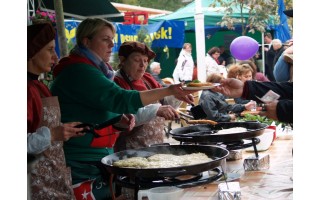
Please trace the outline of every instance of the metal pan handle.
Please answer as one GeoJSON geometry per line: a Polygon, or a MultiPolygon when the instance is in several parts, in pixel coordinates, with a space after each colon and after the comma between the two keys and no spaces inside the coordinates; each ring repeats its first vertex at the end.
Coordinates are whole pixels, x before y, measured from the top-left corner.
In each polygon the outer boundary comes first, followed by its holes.
{"type": "Polygon", "coordinates": [[[94,128],[94,129],[99,130],[111,125],[112,125],[120,121],[122,117],[122,115],[119,115],[115,117],[104,122],[100,124],[95,125],[94,128]]]}
{"type": "Polygon", "coordinates": [[[160,170],[159,169],[158,174],[165,177],[167,176],[169,177],[182,175],[186,174],[186,170],[184,169],[180,169],[182,170],[160,170]]]}
{"type": "MultiPolygon", "coordinates": [[[[245,148],[252,147],[253,145],[252,141],[251,143],[247,143],[242,145],[243,150],[245,148]]],[[[250,138],[250,140],[254,139],[254,141],[256,145],[260,143],[260,139],[259,138],[250,138]]],[[[230,150],[234,150],[232,149],[227,149],[230,150]]]]}
{"type": "Polygon", "coordinates": [[[223,176],[223,173],[221,169],[217,168],[216,168],[212,170],[217,172],[217,174],[215,176],[200,180],[197,180],[193,182],[184,183],[179,185],[176,185],[176,187],[183,188],[188,188],[197,186],[210,183],[217,180],[223,176]]]}
{"type": "Polygon", "coordinates": [[[173,135],[172,138],[177,140],[182,139],[193,139],[193,137],[189,136],[181,136],[173,135]]]}
{"type": "Polygon", "coordinates": [[[170,146],[170,143],[161,143],[157,144],[153,144],[149,145],[149,147],[153,147],[162,146],[170,146]]]}

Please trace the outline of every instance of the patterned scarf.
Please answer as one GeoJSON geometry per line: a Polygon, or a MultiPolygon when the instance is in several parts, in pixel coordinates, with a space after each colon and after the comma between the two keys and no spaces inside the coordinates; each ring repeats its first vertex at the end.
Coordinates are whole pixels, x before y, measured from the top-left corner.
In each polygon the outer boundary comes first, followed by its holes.
{"type": "Polygon", "coordinates": [[[82,56],[88,59],[92,62],[93,62],[96,67],[99,68],[108,79],[113,80],[114,76],[114,72],[112,68],[109,64],[104,62],[98,55],[89,49],[82,45],[81,46],[77,45],[75,45],[75,47],[71,50],[71,54],[74,54],[82,56]]]}

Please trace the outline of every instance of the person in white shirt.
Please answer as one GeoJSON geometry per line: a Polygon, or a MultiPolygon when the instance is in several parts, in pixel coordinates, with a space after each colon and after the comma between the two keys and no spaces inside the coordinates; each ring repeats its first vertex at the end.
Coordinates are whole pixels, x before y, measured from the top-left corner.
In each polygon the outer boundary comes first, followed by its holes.
{"type": "Polygon", "coordinates": [[[226,79],[227,73],[227,71],[224,65],[221,65],[219,59],[218,59],[220,55],[220,49],[217,47],[212,47],[207,53],[206,58],[205,56],[206,73],[207,77],[211,74],[215,73],[216,74],[220,74],[224,76],[226,79]]]}
{"type": "Polygon", "coordinates": [[[173,78],[175,83],[179,83],[185,81],[192,81],[193,71],[194,66],[194,62],[191,54],[192,50],[192,45],[189,43],[185,43],[179,55],[177,63],[173,73],[173,78]]]}

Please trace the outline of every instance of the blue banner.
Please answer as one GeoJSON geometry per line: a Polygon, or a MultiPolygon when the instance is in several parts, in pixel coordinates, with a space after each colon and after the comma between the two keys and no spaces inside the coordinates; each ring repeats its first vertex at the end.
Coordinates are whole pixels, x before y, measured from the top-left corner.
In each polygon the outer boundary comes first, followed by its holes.
{"type": "Polygon", "coordinates": [[[280,17],[280,24],[276,26],[275,33],[275,38],[280,39],[283,43],[290,39],[291,39],[291,37],[289,27],[287,21],[287,17],[283,12],[285,9],[284,1],[282,0],[278,0],[278,14],[280,17]]]}
{"type": "Polygon", "coordinates": [[[128,41],[137,41],[138,37],[138,32],[141,31],[145,33],[146,37],[144,42],[147,43],[152,42],[151,47],[163,47],[167,46],[168,48],[172,47],[173,48],[182,48],[184,41],[184,21],[177,21],[171,20],[169,21],[163,21],[156,23],[148,25],[130,25],[116,24],[117,34],[115,38],[114,45],[115,43],[114,51],[118,51],[118,49],[123,42],[128,41]]]}
{"type": "MultiPolygon", "coordinates": [[[[112,50],[113,52],[117,52],[121,44],[126,41],[137,41],[139,31],[143,32],[146,36],[144,42],[147,43],[152,43],[151,47],[159,47],[178,48],[182,48],[184,41],[185,34],[184,33],[184,21],[167,20],[148,25],[125,25],[118,23],[114,23],[116,30],[116,34],[114,40],[114,46],[112,50]]],[[[81,21],[75,20],[65,20],[65,28],[68,47],[72,47],[76,42],[75,36],[76,34],[76,28],[81,21]]]]}

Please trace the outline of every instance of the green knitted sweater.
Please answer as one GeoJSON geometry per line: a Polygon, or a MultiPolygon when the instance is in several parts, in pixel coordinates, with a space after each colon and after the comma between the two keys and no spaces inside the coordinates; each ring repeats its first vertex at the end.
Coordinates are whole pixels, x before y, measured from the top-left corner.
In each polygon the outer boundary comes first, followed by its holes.
{"type": "MultiPolygon", "coordinates": [[[[51,87],[51,91],[54,96],[58,96],[61,110],[62,122],[71,122],[76,121],[92,123],[96,124],[101,123],[107,120],[124,113],[136,113],[139,107],[143,107],[138,90],[136,91],[124,90],[112,81],[105,77],[101,71],[92,65],[83,63],[70,63],[70,58],[66,58],[64,63],[62,59],[54,72],[55,76],[56,76],[51,87]]],[[[64,149],[67,162],[69,161],[99,161],[105,156],[113,153],[113,149],[107,148],[97,148],[89,147],[94,134],[87,134],[82,137],[72,138],[64,143],[64,149]]]]}

